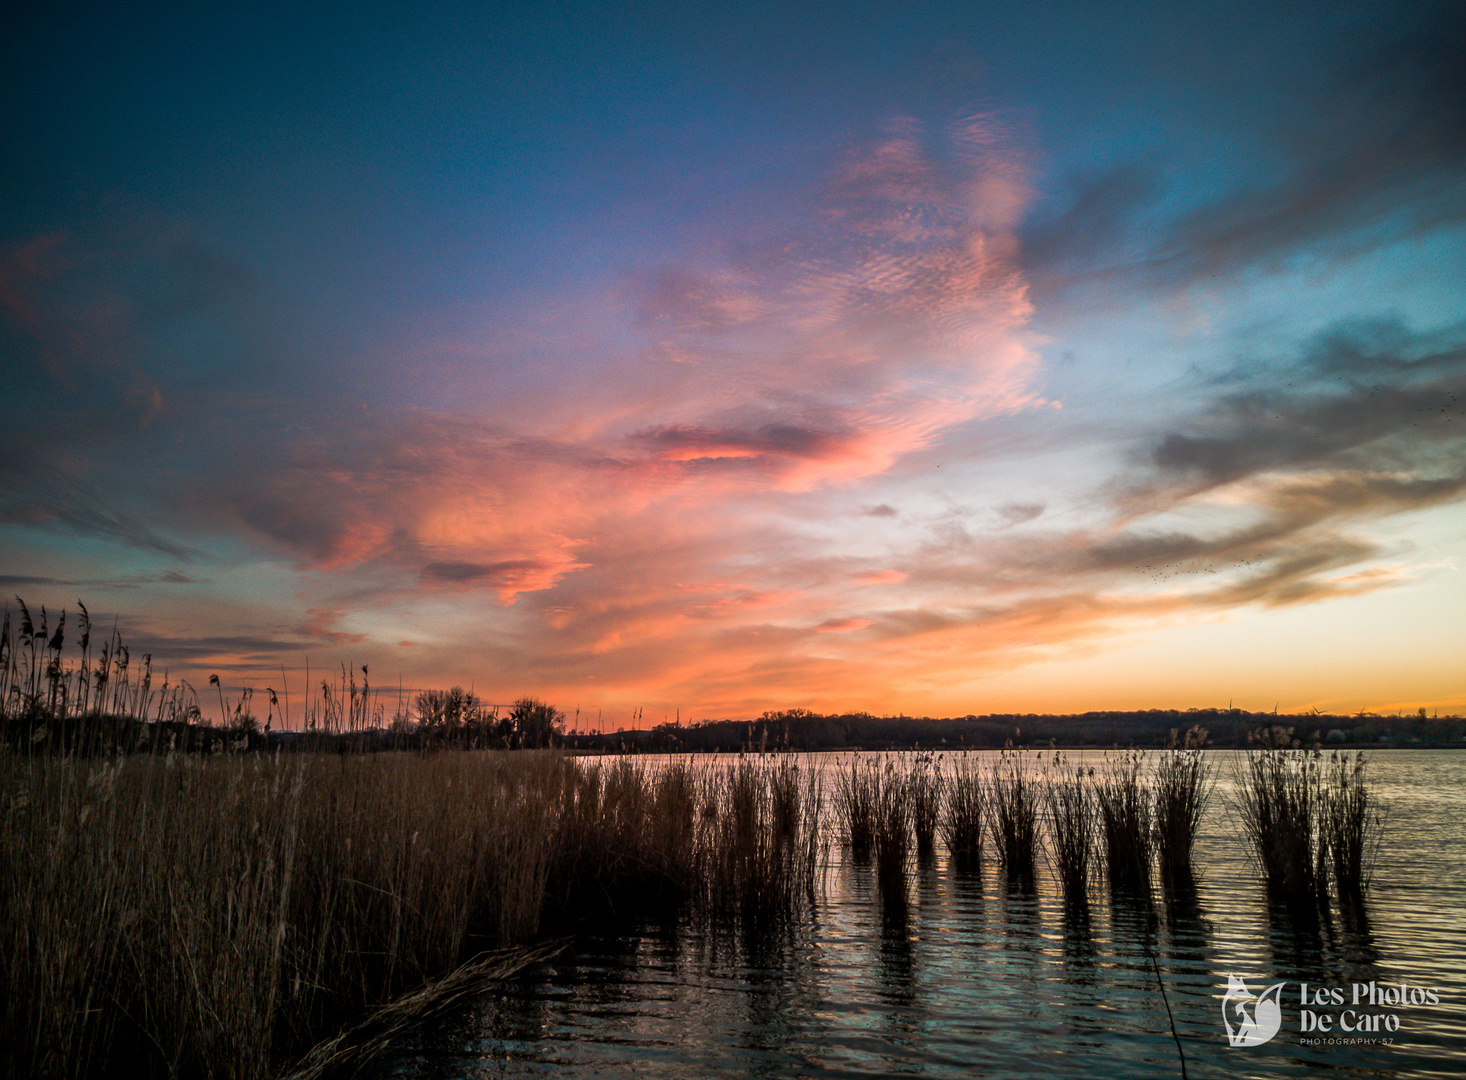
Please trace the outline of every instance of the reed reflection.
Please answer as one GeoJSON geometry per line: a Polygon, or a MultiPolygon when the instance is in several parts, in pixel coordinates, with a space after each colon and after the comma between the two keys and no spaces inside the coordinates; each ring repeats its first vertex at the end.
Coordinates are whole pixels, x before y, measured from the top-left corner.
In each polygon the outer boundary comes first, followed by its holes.
{"type": "Polygon", "coordinates": [[[1339,904],[1337,927],[1337,947],[1344,962],[1352,970],[1368,973],[1370,978],[1374,978],[1380,959],[1380,954],[1366,903],[1362,896],[1339,904]]]}
{"type": "Polygon", "coordinates": [[[811,1045],[820,1045],[827,1032],[827,1025],[818,1017],[818,1003],[827,1000],[829,989],[821,977],[817,949],[818,925],[811,920],[798,919],[762,926],[744,924],[735,930],[742,964],[721,974],[740,988],[735,999],[743,1004],[743,1023],[735,1025],[735,1045],[761,1058],[777,1062],[797,1060],[811,1045]]]}
{"type": "Polygon", "coordinates": [[[1062,923],[1063,931],[1062,944],[1065,963],[1063,978],[1068,982],[1084,985],[1095,985],[1099,978],[1091,911],[1087,897],[1081,895],[1064,898],[1062,923]]]}
{"type": "Polygon", "coordinates": [[[1188,867],[1185,871],[1167,876],[1162,895],[1169,956],[1174,960],[1200,964],[1207,960],[1211,928],[1203,910],[1199,889],[1194,876],[1188,867]]]}

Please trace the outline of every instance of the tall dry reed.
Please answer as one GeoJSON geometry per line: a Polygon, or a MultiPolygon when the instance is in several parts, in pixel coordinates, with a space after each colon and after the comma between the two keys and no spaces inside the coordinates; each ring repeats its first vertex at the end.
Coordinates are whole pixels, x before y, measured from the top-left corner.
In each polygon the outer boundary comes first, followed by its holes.
{"type": "Polygon", "coordinates": [[[886,900],[905,901],[908,863],[913,841],[913,793],[909,775],[901,773],[894,759],[887,759],[878,771],[875,823],[874,848],[878,883],[886,900]]]}
{"type": "Polygon", "coordinates": [[[911,761],[907,775],[907,787],[912,829],[918,855],[924,857],[933,854],[941,811],[944,779],[940,769],[940,757],[928,753],[919,753],[911,761]]]}
{"type": "Polygon", "coordinates": [[[869,857],[875,841],[879,800],[882,785],[881,762],[878,757],[861,757],[856,755],[836,766],[834,776],[833,806],[847,844],[857,859],[869,857]]]}
{"type": "Polygon", "coordinates": [[[1069,767],[1061,755],[1055,755],[1044,791],[1049,827],[1049,851],[1067,901],[1072,903],[1085,901],[1093,866],[1093,855],[1099,832],[1099,810],[1093,787],[1094,769],[1081,766],[1069,767]]]}
{"type": "Polygon", "coordinates": [[[1327,873],[1327,835],[1318,828],[1324,802],[1324,776],[1320,752],[1271,745],[1249,752],[1237,775],[1236,811],[1269,891],[1297,914],[1315,912],[1326,899],[1327,873]]]}
{"type": "Polygon", "coordinates": [[[1155,838],[1152,819],[1153,799],[1145,773],[1146,764],[1143,752],[1129,751],[1107,761],[1105,769],[1096,789],[1101,831],[1104,839],[1106,867],[1112,890],[1143,892],[1149,890],[1155,838]]]}
{"type": "Polygon", "coordinates": [[[677,764],[656,770],[628,761],[583,765],[549,752],[258,756],[161,754],[97,760],[0,753],[0,983],[0,1070],[7,1075],[87,1077],[118,1075],[260,1078],[280,1073],[322,1039],[406,996],[419,1000],[429,986],[487,949],[534,941],[548,929],[643,916],[662,907],[748,920],[798,915],[812,897],[819,854],[820,796],[814,772],[790,762],[715,770],[677,764]]]}
{"type": "Polygon", "coordinates": [[[1326,777],[1321,843],[1327,847],[1330,865],[1340,900],[1346,902],[1359,900],[1368,884],[1374,856],[1377,850],[1382,830],[1382,819],[1366,771],[1366,760],[1362,752],[1351,754],[1334,751],[1330,756],[1326,777]]]}
{"type": "Polygon", "coordinates": [[[1037,783],[1021,751],[1004,750],[987,784],[988,811],[987,818],[991,835],[1000,861],[1009,880],[1013,882],[1032,883],[1040,847],[1038,824],[1040,798],[1037,783]]]}
{"type": "Polygon", "coordinates": [[[701,849],[699,882],[704,886],[702,910],[713,916],[732,915],[756,924],[796,914],[813,898],[821,848],[821,797],[817,772],[784,755],[753,755],[731,769],[719,768],[710,773],[703,812],[704,835],[701,849]]]}
{"type": "Polygon", "coordinates": [[[545,795],[564,763],[548,758],[503,762],[472,757],[339,759],[161,755],[102,761],[6,755],[0,763],[5,798],[0,845],[8,871],[0,895],[3,983],[14,990],[0,1006],[0,1040],[9,1073],[67,1076],[105,1075],[128,1059],[138,1075],[264,1076],[349,1017],[448,971],[478,948],[528,940],[539,929],[552,824],[545,795]]]}
{"type": "Polygon", "coordinates": [[[1155,774],[1155,804],[1154,825],[1157,850],[1163,881],[1180,884],[1193,880],[1192,854],[1195,838],[1215,784],[1214,774],[1199,746],[1175,746],[1163,752],[1155,774]]]}
{"type": "Polygon", "coordinates": [[[944,802],[940,825],[943,840],[954,862],[960,867],[975,869],[980,867],[983,836],[986,823],[987,785],[977,759],[964,752],[953,758],[944,782],[944,802]]]}

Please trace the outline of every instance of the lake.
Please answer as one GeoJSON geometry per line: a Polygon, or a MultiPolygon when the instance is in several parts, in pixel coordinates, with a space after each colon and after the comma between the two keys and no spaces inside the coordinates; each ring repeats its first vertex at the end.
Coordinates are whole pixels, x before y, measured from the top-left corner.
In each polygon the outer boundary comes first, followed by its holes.
{"type": "MultiPolygon", "coordinates": [[[[1466,1060],[1466,751],[1389,751],[1372,753],[1368,771],[1386,811],[1384,838],[1364,910],[1303,927],[1269,905],[1231,805],[1236,752],[1207,752],[1219,778],[1196,847],[1197,887],[1189,896],[1122,900],[1093,885],[1087,911],[1070,909],[1044,863],[1031,890],[1009,886],[992,856],[975,876],[949,864],[942,851],[914,865],[906,904],[884,901],[870,868],[856,863],[834,842],[812,911],[796,923],[754,932],[680,925],[578,940],[575,948],[399,1048],[373,1070],[378,1077],[637,1077],[1036,1076],[1048,1073],[1125,1077],[1182,1076],[1179,1038],[1188,1077],[1458,1076],[1466,1060]],[[1259,996],[1280,982],[1281,1027],[1261,1045],[1229,1046],[1222,1008],[1234,977],[1259,996]]],[[[1103,765],[1104,754],[1072,751],[1065,760],[1103,765]]],[[[826,770],[851,756],[818,755],[812,760],[826,770]]],[[[1248,1013],[1263,1022],[1262,1006],[1249,1002],[1248,1013]]]]}

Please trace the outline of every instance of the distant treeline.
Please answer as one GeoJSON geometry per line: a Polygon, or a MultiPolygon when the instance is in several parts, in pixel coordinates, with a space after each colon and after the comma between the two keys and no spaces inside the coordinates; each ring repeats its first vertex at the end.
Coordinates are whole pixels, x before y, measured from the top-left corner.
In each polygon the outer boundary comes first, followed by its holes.
{"type": "Polygon", "coordinates": [[[0,740],[21,751],[98,753],[267,751],[376,752],[389,750],[516,749],[555,746],[583,753],[733,753],[746,751],[939,750],[1023,748],[1159,748],[1201,738],[1209,748],[1244,748],[1281,739],[1301,746],[1466,748],[1466,719],[1460,716],[1285,714],[1228,709],[1105,711],[1063,715],[1009,714],[941,718],[855,714],[823,715],[797,709],[766,713],[756,721],[723,720],[601,733],[565,732],[561,712],[533,699],[522,699],[508,715],[478,714],[456,723],[433,720],[348,731],[283,731],[172,720],[154,721],[105,713],[62,718],[35,713],[0,716],[0,740]]]}
{"type": "Polygon", "coordinates": [[[418,692],[409,704],[400,698],[390,715],[381,690],[370,685],[367,665],[333,672],[291,710],[288,695],[267,686],[256,704],[253,688],[227,695],[218,675],[210,676],[205,698],[218,724],[207,721],[199,694],[185,681],[155,680],[150,654],[135,663],[115,627],[94,646],[90,616],[80,601],[70,628],[65,610],[52,619],[42,607],[37,618],[19,597],[13,618],[8,605],[0,622],[0,742],[31,752],[99,754],[173,750],[202,752],[289,749],[331,750],[528,749],[557,746],[583,752],[735,752],[747,749],[805,751],[1030,747],[1161,747],[1181,741],[1196,727],[1213,747],[1246,747],[1265,731],[1270,742],[1282,736],[1301,745],[1458,747],[1466,743],[1466,724],[1460,716],[1396,715],[1282,715],[1233,709],[1110,711],[1060,715],[1002,714],[948,718],[875,716],[865,713],[823,715],[797,708],[765,713],[756,721],[709,721],[594,733],[567,729],[566,713],[533,697],[522,697],[502,712],[461,687],[418,692]]]}
{"type": "Polygon", "coordinates": [[[581,751],[702,752],[736,752],[742,750],[836,751],[850,749],[996,749],[1004,746],[1058,748],[1161,747],[1185,740],[1188,729],[1203,727],[1208,745],[1222,748],[1251,746],[1261,732],[1283,727],[1301,745],[1460,747],[1466,739],[1466,720],[1459,716],[1431,717],[1420,713],[1400,716],[1314,714],[1291,715],[1230,709],[1099,711],[1076,714],[995,714],[954,718],[879,717],[861,713],[825,715],[796,709],[766,713],[757,721],[710,721],[689,725],[662,724],[645,730],[565,735],[564,746],[581,751]]]}

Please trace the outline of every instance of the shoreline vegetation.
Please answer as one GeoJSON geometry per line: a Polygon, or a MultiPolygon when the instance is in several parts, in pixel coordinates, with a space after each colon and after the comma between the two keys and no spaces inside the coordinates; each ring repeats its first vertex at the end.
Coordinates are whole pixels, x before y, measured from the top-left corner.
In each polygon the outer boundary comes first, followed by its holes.
{"type": "MultiPolygon", "coordinates": [[[[1014,745],[983,756],[975,717],[966,738],[905,755],[852,754],[818,763],[796,753],[835,720],[793,710],[750,724],[677,727],[674,751],[698,752],[690,733],[741,735],[737,756],[586,756],[618,745],[582,745],[555,708],[527,697],[501,715],[459,690],[418,694],[411,727],[381,720],[365,671],[324,686],[301,735],[273,730],[288,706],[270,689],[262,724],[246,691],[230,702],[218,686],[220,725],[207,724],[191,687],[153,687],[150,662],[134,666],[115,632],[94,657],[84,610],[75,659],[63,657],[65,620],[53,629],[25,612],[0,638],[0,867],[0,1067],[7,1076],[264,1078],[343,1074],[412,1023],[546,956],[575,935],[658,921],[750,932],[809,922],[834,844],[872,869],[888,914],[901,917],[915,871],[945,845],[952,873],[974,874],[990,858],[1014,889],[1050,872],[1076,911],[1105,883],[1112,903],[1143,903],[1195,894],[1191,847],[1217,781],[1207,725],[1171,726],[1161,750],[1133,743],[1096,763],[1014,745]]],[[[1361,752],[1332,749],[1297,717],[1287,728],[1271,717],[1246,729],[1230,812],[1244,825],[1262,884],[1290,918],[1309,923],[1362,909],[1382,822],[1361,752]]],[[[872,731],[909,732],[934,721],[866,719],[872,731]]]]}
{"type": "Polygon", "coordinates": [[[749,928],[804,916],[812,905],[825,842],[816,772],[786,756],[742,759],[734,769],[685,763],[657,769],[644,760],[584,763],[555,750],[358,754],[189,754],[177,750],[97,758],[0,750],[0,1049],[0,1071],[9,1076],[104,1077],[117,1075],[264,1078],[298,1072],[326,1075],[349,1056],[339,1034],[403,1025],[467,983],[507,978],[560,937],[650,920],[694,919],[749,928]]]}

